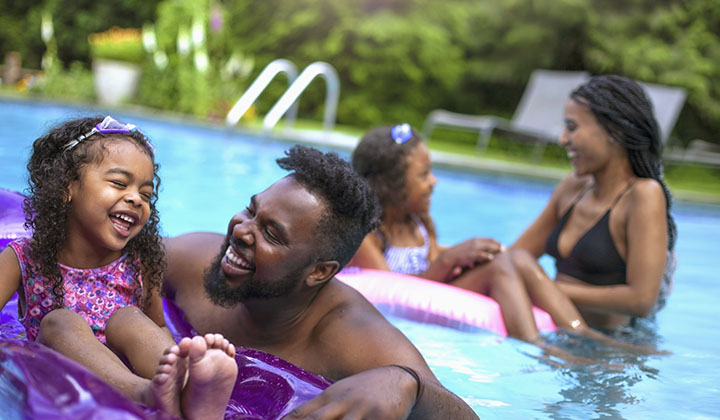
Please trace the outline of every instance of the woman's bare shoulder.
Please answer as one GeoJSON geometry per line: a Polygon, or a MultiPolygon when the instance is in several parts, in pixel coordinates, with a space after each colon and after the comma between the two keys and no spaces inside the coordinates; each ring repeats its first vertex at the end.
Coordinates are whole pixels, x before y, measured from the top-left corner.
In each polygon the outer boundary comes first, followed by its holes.
{"type": "Polygon", "coordinates": [[[650,178],[640,178],[635,183],[629,192],[628,203],[630,208],[636,208],[639,206],[651,206],[655,205],[665,207],[666,201],[662,185],[654,179],[650,178]]]}
{"type": "Polygon", "coordinates": [[[570,205],[570,202],[574,200],[580,192],[587,188],[593,182],[591,176],[583,176],[579,177],[574,174],[574,172],[571,172],[560,182],[556,188],[552,199],[556,201],[560,209],[563,209],[570,205]]]}

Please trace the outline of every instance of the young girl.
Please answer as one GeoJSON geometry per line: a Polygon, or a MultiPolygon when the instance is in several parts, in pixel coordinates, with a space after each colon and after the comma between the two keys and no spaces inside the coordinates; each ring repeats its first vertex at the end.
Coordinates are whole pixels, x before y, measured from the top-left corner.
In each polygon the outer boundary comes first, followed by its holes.
{"type": "Polygon", "coordinates": [[[155,206],[159,181],[152,143],[134,126],[108,118],[84,118],[65,122],[34,142],[32,155],[28,164],[30,194],[25,201],[26,225],[33,231],[32,238],[13,241],[0,255],[0,309],[17,291],[19,316],[30,340],[37,340],[82,364],[132,398],[175,415],[190,418],[222,418],[237,373],[233,347],[221,335],[187,338],[176,345],[164,322],[160,289],[164,265],[164,254],[158,230],[158,214],[155,206]]]}
{"type": "Polygon", "coordinates": [[[379,127],[371,130],[362,139],[352,154],[352,163],[355,170],[366,179],[375,191],[382,207],[381,226],[366,237],[350,265],[414,275],[437,281],[449,282],[472,274],[474,268],[491,260],[503,249],[502,245],[493,239],[483,238],[473,238],[452,247],[438,246],[434,225],[429,213],[431,197],[437,179],[432,175],[429,151],[419,134],[407,124],[379,127]]]}

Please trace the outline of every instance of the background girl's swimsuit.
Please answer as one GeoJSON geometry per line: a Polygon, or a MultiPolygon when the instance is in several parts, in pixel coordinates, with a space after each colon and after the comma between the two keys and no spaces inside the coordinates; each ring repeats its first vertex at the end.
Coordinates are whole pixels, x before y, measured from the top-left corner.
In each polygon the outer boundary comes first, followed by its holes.
{"type": "MultiPolygon", "coordinates": [[[[105,324],[115,311],[125,306],[132,305],[142,308],[142,283],[141,272],[136,275],[133,265],[129,264],[127,254],[103,267],[87,269],[80,269],[58,264],[63,281],[62,287],[64,292],[62,307],[81,315],[90,326],[94,334],[101,342],[105,343],[105,324]]],[[[39,331],[40,322],[45,315],[56,308],[56,296],[53,290],[53,282],[36,271],[34,262],[31,257],[31,240],[25,237],[9,244],[16,254],[20,264],[24,296],[19,294],[18,305],[19,320],[25,328],[28,340],[36,340],[39,331]]]]}
{"type": "MultiPolygon", "coordinates": [[[[430,242],[428,233],[426,227],[417,216],[411,215],[412,219],[417,225],[420,231],[424,241],[423,245],[416,247],[395,247],[387,245],[384,248],[384,256],[387,264],[392,272],[413,275],[417,275],[426,271],[429,265],[428,261],[429,247],[430,242]]],[[[388,243],[380,231],[378,230],[378,233],[384,245],[388,243]]]]}

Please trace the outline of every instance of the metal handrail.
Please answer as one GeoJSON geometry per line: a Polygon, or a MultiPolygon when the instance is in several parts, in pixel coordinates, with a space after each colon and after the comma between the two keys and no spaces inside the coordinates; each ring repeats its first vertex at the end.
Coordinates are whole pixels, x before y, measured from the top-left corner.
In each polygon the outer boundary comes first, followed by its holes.
{"type": "Polygon", "coordinates": [[[326,97],[323,124],[323,129],[329,132],[333,128],[335,121],[337,107],[339,96],[339,79],[335,70],[330,64],[323,62],[313,62],[305,68],[271,109],[263,120],[263,129],[268,130],[273,128],[284,114],[288,113],[288,120],[290,117],[291,108],[296,105],[300,96],[311,82],[317,77],[320,76],[324,78],[326,83],[326,97]]]}
{"type": "MultiPolygon", "coordinates": [[[[288,60],[284,59],[276,59],[266,66],[228,113],[226,117],[226,124],[229,126],[235,126],[241,118],[278,73],[286,73],[288,80],[288,84],[291,86],[298,76],[298,71],[296,66],[288,60]]],[[[295,102],[287,112],[286,124],[293,125],[296,118],[297,112],[297,105],[295,102]]]]}

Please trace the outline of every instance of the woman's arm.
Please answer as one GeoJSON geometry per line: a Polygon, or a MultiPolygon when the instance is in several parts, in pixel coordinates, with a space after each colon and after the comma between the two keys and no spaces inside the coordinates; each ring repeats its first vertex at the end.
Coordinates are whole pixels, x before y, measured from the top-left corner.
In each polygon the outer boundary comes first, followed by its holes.
{"type": "Polygon", "coordinates": [[[18,259],[12,248],[8,246],[0,253],[0,309],[4,308],[4,307],[16,291],[20,288],[21,280],[21,273],[18,259]]]}
{"type": "MultiPolygon", "coordinates": [[[[627,213],[624,225],[626,253],[626,284],[614,286],[596,286],[578,283],[559,282],[560,289],[567,294],[576,305],[611,313],[619,313],[632,316],[647,316],[656,302],[666,262],[667,240],[667,225],[664,194],[660,185],[652,179],[642,179],[636,183],[623,207],[627,213]]],[[[619,249],[622,256],[624,249],[619,249]]]]}

